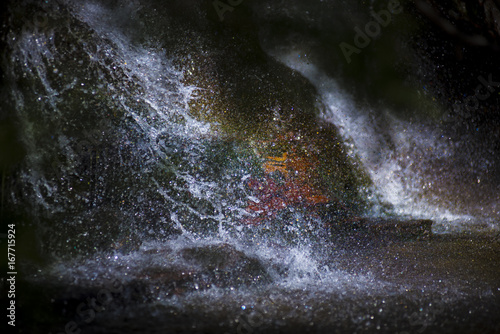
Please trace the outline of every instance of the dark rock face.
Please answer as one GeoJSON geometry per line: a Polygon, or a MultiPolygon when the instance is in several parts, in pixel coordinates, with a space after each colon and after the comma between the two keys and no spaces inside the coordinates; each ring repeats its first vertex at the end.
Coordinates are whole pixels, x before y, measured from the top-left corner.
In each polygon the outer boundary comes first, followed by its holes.
{"type": "Polygon", "coordinates": [[[211,288],[224,288],[246,286],[251,286],[265,282],[269,282],[270,278],[265,265],[259,259],[251,257],[238,250],[232,245],[222,244],[202,246],[191,248],[185,248],[177,252],[170,249],[156,249],[149,252],[152,256],[175,259],[174,264],[167,267],[152,267],[137,273],[136,284],[141,285],[145,278],[148,285],[152,284],[160,286],[162,292],[169,296],[191,292],[197,290],[205,290],[211,288]]]}
{"type": "Polygon", "coordinates": [[[250,30],[239,30],[238,25],[221,25],[192,3],[187,10],[180,2],[164,7],[151,0],[134,9],[132,4],[105,3],[95,13],[89,3],[82,13],[70,2],[47,4],[30,3],[28,9],[12,1],[4,15],[11,28],[2,35],[5,77],[2,91],[11,117],[19,124],[18,135],[25,150],[10,169],[14,170],[2,184],[3,207],[22,213],[29,218],[19,223],[40,226],[45,250],[67,255],[119,249],[124,252],[137,249],[139,240],[168,237],[179,233],[177,220],[190,230],[205,234],[216,232],[220,217],[225,217],[228,225],[242,221],[247,204],[244,178],[248,175],[258,178],[266,171],[260,160],[265,159],[267,147],[285,145],[287,150],[295,147],[306,162],[316,160],[311,177],[303,176],[291,197],[307,196],[307,203],[325,202],[327,197],[338,198],[356,212],[363,212],[365,205],[360,189],[369,186],[370,182],[355,157],[349,155],[334,125],[319,121],[317,117],[321,108],[317,101],[316,90],[308,80],[264,52],[260,44],[257,22],[249,20],[250,30]],[[204,122],[212,129],[203,135],[187,137],[189,120],[204,122]],[[100,15],[111,24],[117,24],[114,35],[106,35],[108,29],[93,21],[100,15]],[[300,139],[297,144],[276,139],[293,131],[300,139]],[[145,54],[159,53],[140,64],[136,48],[145,54]],[[29,14],[23,22],[15,20],[24,10],[29,14]],[[160,47],[147,49],[149,40],[156,40],[160,47]],[[193,26],[193,18],[182,20],[191,14],[199,19],[193,26]],[[163,57],[172,63],[156,64],[163,57]]]}
{"type": "Polygon", "coordinates": [[[389,243],[416,240],[429,240],[432,236],[432,220],[421,220],[411,219],[407,220],[401,219],[363,218],[352,218],[341,221],[332,222],[329,226],[333,237],[339,241],[354,241],[360,244],[374,242],[382,242],[389,243]]]}
{"type": "Polygon", "coordinates": [[[2,82],[0,94],[0,127],[1,217],[19,225],[19,321],[25,332],[44,332],[139,333],[291,333],[500,332],[499,239],[433,234],[433,221],[392,217],[391,205],[375,195],[370,177],[389,183],[399,177],[404,196],[388,196],[389,200],[413,200],[447,206],[471,206],[479,213],[488,199],[495,223],[483,222],[486,233],[498,227],[499,135],[498,1],[401,1],[402,10],[347,63],[338,45],[375,20],[372,12],[388,9],[388,0],[357,1],[261,0],[213,0],[55,1],[12,0],[1,3],[0,51],[2,82]],[[379,145],[367,145],[364,153],[380,164],[368,171],[357,154],[358,144],[344,130],[353,127],[356,138],[379,145]],[[222,16],[212,4],[232,4],[222,16]],[[389,218],[366,218],[364,212],[389,218]],[[478,101],[476,110],[464,103],[478,101]]]}
{"type": "Polygon", "coordinates": [[[264,265],[256,258],[250,257],[244,253],[235,249],[234,246],[227,244],[215,245],[205,247],[200,247],[182,250],[179,255],[188,263],[195,265],[199,271],[198,275],[202,276],[210,283],[206,284],[220,287],[225,287],[245,285],[251,285],[268,280],[268,275],[264,265]]]}

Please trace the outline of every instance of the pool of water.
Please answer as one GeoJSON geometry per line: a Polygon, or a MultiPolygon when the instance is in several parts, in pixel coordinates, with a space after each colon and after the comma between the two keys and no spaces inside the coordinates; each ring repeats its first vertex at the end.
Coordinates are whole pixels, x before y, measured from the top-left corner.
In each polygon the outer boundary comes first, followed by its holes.
{"type": "Polygon", "coordinates": [[[499,262],[500,241],[491,238],[466,235],[435,235],[429,240],[397,242],[371,240],[362,245],[326,243],[320,248],[302,245],[284,247],[269,241],[255,244],[236,240],[200,240],[181,237],[166,242],[145,244],[139,250],[126,254],[98,255],[92,258],[54,263],[47,268],[25,278],[30,289],[44,291],[24,298],[31,307],[20,327],[27,331],[62,332],[68,323],[90,333],[225,333],[324,333],[328,332],[409,333],[497,333],[500,328],[500,269],[494,264],[499,262]]]}

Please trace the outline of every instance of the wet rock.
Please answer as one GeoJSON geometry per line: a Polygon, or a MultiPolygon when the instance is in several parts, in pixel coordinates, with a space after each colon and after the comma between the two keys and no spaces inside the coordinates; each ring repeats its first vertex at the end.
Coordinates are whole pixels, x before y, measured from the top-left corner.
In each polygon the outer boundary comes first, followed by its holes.
{"type": "Polygon", "coordinates": [[[159,293],[163,293],[169,296],[177,295],[198,290],[205,290],[213,287],[224,288],[230,287],[249,286],[270,280],[264,264],[256,258],[249,256],[238,250],[233,245],[223,244],[201,246],[183,249],[178,252],[172,252],[172,250],[157,250],[154,252],[175,262],[172,266],[151,268],[139,274],[136,284],[142,285],[146,280],[148,285],[158,286],[159,293]]]}
{"type": "Polygon", "coordinates": [[[412,219],[408,220],[393,218],[388,219],[382,218],[352,218],[344,221],[334,221],[330,223],[330,227],[335,238],[346,241],[348,240],[360,242],[381,241],[392,242],[397,241],[426,240],[430,239],[432,235],[432,220],[424,219],[412,219]]]}

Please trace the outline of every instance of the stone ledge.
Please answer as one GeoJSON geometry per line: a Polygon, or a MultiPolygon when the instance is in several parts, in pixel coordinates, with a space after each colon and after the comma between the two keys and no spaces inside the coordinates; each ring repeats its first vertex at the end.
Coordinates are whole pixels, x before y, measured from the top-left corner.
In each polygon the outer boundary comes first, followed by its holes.
{"type": "Polygon", "coordinates": [[[353,218],[345,221],[334,223],[330,225],[333,233],[336,234],[342,238],[355,239],[359,241],[373,239],[387,239],[396,241],[403,240],[427,240],[431,238],[432,234],[432,227],[433,221],[426,219],[409,219],[409,220],[394,218],[353,218]]]}

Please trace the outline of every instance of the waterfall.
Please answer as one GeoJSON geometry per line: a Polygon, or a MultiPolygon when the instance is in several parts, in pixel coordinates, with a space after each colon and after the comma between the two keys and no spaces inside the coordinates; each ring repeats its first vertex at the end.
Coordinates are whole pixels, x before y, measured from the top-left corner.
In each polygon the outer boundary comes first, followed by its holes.
{"type": "Polygon", "coordinates": [[[390,47],[390,37],[399,35],[408,6],[366,46],[347,63],[338,44],[351,42],[352,36],[389,6],[380,2],[312,1],[211,1],[199,2],[143,0],[126,1],[77,0],[37,1],[23,0],[7,4],[5,30],[1,34],[2,106],[0,140],[2,181],[2,218],[17,229],[18,308],[24,307],[22,329],[52,332],[204,332],[208,333],[297,332],[456,332],[498,331],[499,298],[498,271],[498,134],[485,134],[493,125],[462,122],[465,104],[446,105],[442,100],[454,98],[424,52],[401,53],[402,59],[420,70],[397,81],[405,89],[382,82],[387,69],[377,50],[390,47]],[[433,237],[385,233],[412,219],[432,219],[433,237]],[[379,95],[394,88],[394,100],[379,95]],[[354,73],[361,62],[366,73],[354,73]],[[431,88],[421,77],[433,77],[431,88]],[[367,220],[372,229],[363,229],[367,220]]]}

